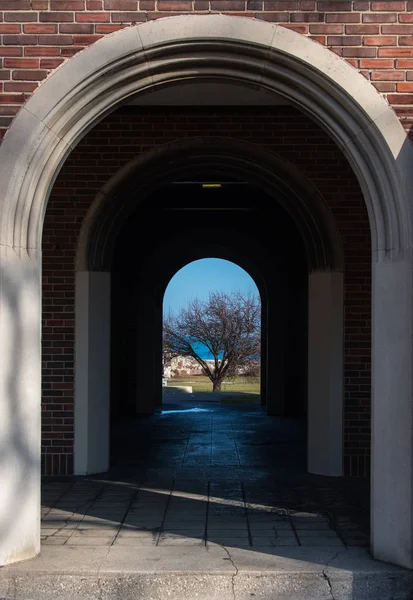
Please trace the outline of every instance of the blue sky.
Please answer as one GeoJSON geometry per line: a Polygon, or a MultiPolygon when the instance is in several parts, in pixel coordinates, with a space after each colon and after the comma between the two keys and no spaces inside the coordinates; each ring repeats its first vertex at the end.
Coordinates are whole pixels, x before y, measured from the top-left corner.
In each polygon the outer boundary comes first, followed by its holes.
{"type": "Polygon", "coordinates": [[[237,292],[258,294],[258,290],[253,280],[247,272],[237,265],[229,261],[215,258],[207,258],[191,262],[176,273],[168,285],[164,297],[163,310],[165,315],[170,311],[176,312],[187,306],[188,302],[194,299],[206,300],[211,292],[237,292]]]}

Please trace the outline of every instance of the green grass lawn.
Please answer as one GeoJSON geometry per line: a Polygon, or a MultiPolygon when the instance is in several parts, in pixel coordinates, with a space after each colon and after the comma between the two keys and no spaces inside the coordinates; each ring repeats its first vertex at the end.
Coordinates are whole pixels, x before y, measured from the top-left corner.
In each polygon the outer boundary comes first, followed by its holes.
{"type": "MultiPolygon", "coordinates": [[[[238,377],[234,379],[224,381],[221,388],[221,392],[222,396],[221,401],[226,402],[242,402],[259,401],[260,387],[260,380],[250,380],[242,377],[238,377]],[[225,394],[230,391],[230,394],[225,394]]],[[[179,377],[168,379],[168,385],[187,386],[192,386],[193,393],[200,392],[212,392],[212,382],[205,376],[195,375],[197,376],[179,377]]]]}

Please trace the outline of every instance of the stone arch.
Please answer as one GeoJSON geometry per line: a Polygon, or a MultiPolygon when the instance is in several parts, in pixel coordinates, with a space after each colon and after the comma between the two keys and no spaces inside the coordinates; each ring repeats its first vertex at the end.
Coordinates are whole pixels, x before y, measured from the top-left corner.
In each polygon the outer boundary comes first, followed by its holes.
{"type": "MultiPolygon", "coordinates": [[[[0,232],[2,278],[0,283],[17,282],[20,296],[33,299],[29,307],[25,306],[24,319],[16,311],[10,324],[6,310],[1,310],[2,354],[6,355],[16,334],[21,352],[20,369],[12,372],[8,363],[2,362],[0,380],[10,382],[2,390],[1,402],[5,409],[11,404],[23,407],[26,423],[34,423],[28,437],[30,444],[24,456],[17,445],[6,444],[9,464],[17,465],[14,474],[7,471],[1,488],[12,492],[3,494],[0,506],[1,519],[7,519],[15,509],[3,503],[16,493],[20,474],[30,455],[30,474],[25,480],[26,502],[13,529],[1,542],[0,563],[5,564],[37,554],[40,549],[38,509],[40,498],[38,470],[40,377],[40,253],[43,217],[51,187],[64,160],[83,135],[99,120],[132,95],[181,81],[228,81],[264,88],[282,95],[326,129],[344,152],[359,180],[369,213],[373,248],[373,464],[372,487],[372,552],[376,558],[413,568],[412,472],[410,466],[413,459],[412,410],[412,357],[411,333],[413,328],[412,241],[412,150],[397,116],[376,90],[350,65],[320,45],[286,28],[253,19],[220,15],[192,15],[166,18],[131,27],[106,37],[77,55],[50,75],[21,109],[8,130],[0,150],[1,205],[0,232]]],[[[1,438],[7,439],[14,425],[10,422],[2,425],[1,438]]]]}
{"type": "Polygon", "coordinates": [[[276,196],[278,201],[292,218],[301,234],[307,254],[309,271],[342,271],[344,267],[343,249],[333,216],[317,189],[296,167],[276,154],[267,152],[251,143],[213,137],[215,138],[194,138],[182,140],[160,146],[145,153],[125,166],[121,171],[111,178],[98,194],[85,219],[79,237],[77,257],[77,270],[100,271],[109,269],[114,242],[121,226],[135,208],[149,194],[183,174],[187,177],[202,170],[219,170],[241,178],[276,196]],[[122,198],[128,199],[122,203],[122,198]]]}
{"type": "MultiPolygon", "coordinates": [[[[140,203],[147,197],[184,174],[187,180],[209,172],[238,177],[276,199],[294,223],[303,242],[307,259],[309,276],[309,344],[313,349],[322,338],[326,340],[321,352],[311,351],[309,366],[308,410],[309,414],[308,447],[308,465],[311,472],[327,475],[342,475],[343,451],[343,290],[344,257],[340,237],[333,217],[318,190],[296,167],[276,154],[267,152],[253,144],[221,138],[191,138],[160,146],[145,153],[129,163],[109,180],[97,195],[84,220],[78,241],[76,287],[76,311],[78,322],[76,341],[76,382],[75,473],[80,474],[107,471],[109,451],[108,427],[100,427],[107,420],[110,401],[109,380],[101,375],[110,371],[109,333],[101,335],[108,327],[108,308],[101,313],[101,320],[95,317],[100,312],[92,307],[96,298],[107,308],[110,304],[110,276],[113,248],[122,226],[140,203]],[[95,378],[89,374],[89,364],[100,360],[99,376],[95,378]],[[334,389],[322,383],[329,380],[334,372],[334,389]],[[328,335],[333,323],[337,336],[328,335]],[[100,423],[95,429],[93,423],[100,423]]],[[[284,353],[282,335],[278,333],[276,342],[268,343],[271,338],[267,332],[267,309],[263,324],[265,356],[262,380],[266,398],[272,398],[271,415],[283,410],[285,401],[284,368],[277,366],[284,353]],[[271,358],[272,374],[277,370],[277,377],[269,377],[267,363],[271,358]]],[[[142,395],[152,399],[156,393],[151,387],[142,395]]],[[[152,405],[145,399],[145,409],[150,413],[152,405]]],[[[264,306],[269,306],[264,284],[264,306]]],[[[270,322],[275,322],[272,310],[270,322]]]]}

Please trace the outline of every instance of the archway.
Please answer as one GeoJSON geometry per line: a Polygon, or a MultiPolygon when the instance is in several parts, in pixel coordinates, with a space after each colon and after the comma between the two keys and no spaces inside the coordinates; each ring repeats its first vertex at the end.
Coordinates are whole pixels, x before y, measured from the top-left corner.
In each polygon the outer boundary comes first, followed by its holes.
{"type": "Polygon", "coordinates": [[[1,329],[2,356],[7,356],[14,345],[20,358],[17,369],[9,360],[1,362],[2,412],[7,415],[1,428],[7,466],[2,482],[1,520],[14,523],[2,540],[0,563],[5,564],[33,556],[40,550],[39,519],[40,484],[39,480],[40,308],[40,252],[43,217],[51,186],[64,160],[85,132],[127,97],[153,87],[191,79],[230,80],[271,90],[284,96],[319,123],[342,148],[360,182],[369,212],[373,244],[373,412],[372,551],[376,558],[411,568],[413,552],[412,511],[412,359],[411,332],[413,320],[411,234],[412,151],[398,118],[382,98],[360,74],[334,54],[315,43],[281,27],[245,18],[209,15],[176,17],[131,27],[106,38],[76,56],[46,80],[19,113],[8,132],[0,151],[2,187],[1,236],[1,284],[2,288],[1,329]],[[27,499],[16,520],[14,499],[24,488],[27,499]],[[23,434],[16,432],[16,409],[21,415],[21,424],[26,423],[24,451],[19,441],[23,434]],[[9,291],[14,290],[12,309],[9,291]]]}
{"type": "Polygon", "coordinates": [[[85,220],[79,240],[77,283],[77,335],[75,473],[83,474],[107,470],[109,456],[107,419],[109,402],[109,378],[102,377],[101,373],[109,373],[109,337],[110,273],[116,239],[125,237],[122,228],[141,207],[139,219],[151,229],[155,247],[149,261],[143,246],[134,242],[124,253],[127,257],[139,256],[148,267],[139,277],[147,282],[149,293],[135,300],[140,312],[147,315],[141,334],[142,344],[140,364],[145,360],[150,375],[140,380],[139,393],[145,400],[138,401],[142,413],[151,413],[160,399],[160,388],[153,383],[161,381],[160,362],[160,310],[163,291],[174,272],[189,260],[217,251],[224,257],[234,256],[255,276],[263,298],[264,314],[263,395],[269,414],[285,414],[287,389],[285,351],[288,335],[284,325],[286,307],[294,301],[292,296],[287,299],[288,273],[298,267],[284,263],[282,245],[290,246],[289,254],[297,254],[296,246],[303,246],[303,263],[305,267],[305,296],[309,295],[309,326],[308,342],[310,349],[308,400],[309,425],[308,438],[308,467],[310,472],[333,476],[341,475],[343,470],[343,257],[340,239],[333,218],[318,191],[292,164],[253,145],[224,139],[200,138],[176,142],[146,153],[114,176],[97,196],[85,220]],[[234,203],[222,204],[203,213],[202,205],[185,199],[181,205],[168,185],[183,177],[192,180],[206,175],[241,181],[246,193],[238,193],[234,203]],[[273,235],[278,241],[277,247],[270,247],[260,237],[264,231],[264,221],[274,223],[273,235]],[[179,211],[185,216],[184,235],[175,240],[174,232],[179,225],[173,218],[179,211]],[[159,333],[157,347],[149,352],[153,327],[159,333]],[[220,227],[216,215],[223,215],[222,209],[230,215],[229,221],[220,227]],[[158,264],[159,281],[153,281],[151,262],[158,264]],[[263,216],[253,217],[261,194],[263,216]],[[96,377],[89,376],[92,360],[95,367],[96,377]],[[200,221],[210,223],[199,232],[200,221]],[[256,230],[252,235],[250,222],[254,222],[256,230]],[[267,253],[275,258],[268,263],[267,253]],[[238,234],[245,229],[245,238],[238,234]]]}

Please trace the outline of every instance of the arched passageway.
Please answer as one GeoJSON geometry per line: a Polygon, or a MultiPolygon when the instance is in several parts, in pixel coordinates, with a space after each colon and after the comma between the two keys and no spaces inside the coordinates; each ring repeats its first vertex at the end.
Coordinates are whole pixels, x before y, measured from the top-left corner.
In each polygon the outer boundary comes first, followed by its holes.
{"type": "MultiPolygon", "coordinates": [[[[359,181],[369,214],[372,242],[373,272],[373,331],[372,552],[376,558],[412,568],[412,471],[413,434],[411,424],[412,353],[411,340],[412,313],[411,254],[411,149],[393,111],[362,76],[330,52],[291,31],[254,20],[220,16],[176,18],[129,28],[105,39],[81,53],[49,77],[18,114],[1,147],[2,209],[0,214],[2,307],[0,313],[2,356],[10,357],[9,349],[16,346],[15,359],[1,362],[3,424],[0,432],[8,465],[2,483],[1,516],[4,533],[0,555],[2,565],[35,555],[39,550],[40,330],[40,256],[43,220],[52,185],[67,156],[90,128],[128,98],[156,85],[168,85],[194,78],[218,82],[226,79],[246,86],[253,85],[280,94],[322,126],[341,147],[359,181]],[[25,490],[18,520],[9,518],[15,508],[14,497],[25,490]],[[16,424],[27,425],[24,436],[16,424]]],[[[105,274],[82,275],[89,294],[103,294],[110,284],[105,274]],[[91,280],[100,280],[96,288],[91,280]]],[[[337,296],[336,278],[331,275],[321,283],[316,272],[315,287],[326,289],[330,309],[320,311],[324,317],[331,311],[331,299],[337,296]]],[[[334,398],[334,387],[338,381],[336,373],[327,379],[327,402],[334,398]]]]}
{"type": "MultiPolygon", "coordinates": [[[[301,413],[309,407],[308,467],[311,472],[335,476],[343,474],[343,257],[340,239],[330,212],[317,190],[288,162],[253,145],[225,140],[200,138],[172,144],[150,152],[125,168],[96,200],[91,210],[91,226],[80,239],[79,260],[89,265],[89,271],[78,271],[77,312],[81,326],[77,341],[78,353],[88,352],[77,367],[77,403],[76,472],[81,474],[106,470],[108,463],[108,440],[102,441],[102,428],[96,428],[96,439],[91,434],[94,424],[108,418],[109,387],[99,375],[95,388],[88,375],[89,356],[101,361],[103,372],[108,373],[110,352],[101,335],[107,328],[107,313],[93,309],[93,297],[102,300],[102,278],[109,282],[109,273],[115,268],[111,288],[106,284],[106,307],[111,296],[119,324],[112,328],[111,340],[118,338],[118,346],[112,345],[112,353],[121,370],[126,368],[130,376],[123,379],[130,405],[135,405],[138,412],[150,414],[161,401],[161,314],[163,293],[172,275],[188,261],[213,253],[235,260],[254,276],[263,300],[263,362],[262,397],[269,414],[288,414],[301,405],[301,413]],[[201,187],[202,180],[226,180],[212,200],[201,187]],[[85,326],[87,315],[101,315],[102,321],[95,317],[91,326],[85,326]],[[307,344],[310,348],[309,386],[307,391],[307,344]],[[143,232],[148,227],[152,232],[150,245],[143,232]],[[118,251],[113,256],[116,238],[118,251]]],[[[114,370],[111,389],[121,395],[119,384],[122,379],[114,370]]]]}

